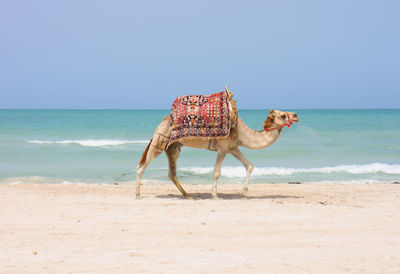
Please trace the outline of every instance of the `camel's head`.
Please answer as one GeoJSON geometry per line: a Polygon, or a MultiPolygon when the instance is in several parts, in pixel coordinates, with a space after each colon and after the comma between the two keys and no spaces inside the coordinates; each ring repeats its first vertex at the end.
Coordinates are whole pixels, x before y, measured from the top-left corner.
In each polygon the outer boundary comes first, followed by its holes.
{"type": "Polygon", "coordinates": [[[296,123],[299,122],[299,118],[297,114],[293,112],[285,112],[278,110],[271,110],[267,118],[264,122],[264,130],[282,129],[285,126],[291,127],[292,123],[296,123]]]}

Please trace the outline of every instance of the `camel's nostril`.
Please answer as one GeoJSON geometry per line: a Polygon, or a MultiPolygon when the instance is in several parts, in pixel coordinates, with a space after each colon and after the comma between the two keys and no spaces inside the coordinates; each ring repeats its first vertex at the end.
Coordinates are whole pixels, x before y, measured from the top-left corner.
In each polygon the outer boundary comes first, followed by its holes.
{"type": "Polygon", "coordinates": [[[297,114],[293,114],[293,118],[298,118],[297,114]]]}

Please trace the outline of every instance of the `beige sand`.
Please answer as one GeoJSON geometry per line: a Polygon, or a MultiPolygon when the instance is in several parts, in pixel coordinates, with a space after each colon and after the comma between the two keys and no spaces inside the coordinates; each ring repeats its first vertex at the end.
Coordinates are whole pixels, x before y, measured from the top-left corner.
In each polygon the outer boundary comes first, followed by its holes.
{"type": "Polygon", "coordinates": [[[156,272],[187,273],[268,272],[288,273],[297,272],[333,273],[338,272],[379,272],[400,273],[400,185],[283,185],[267,184],[250,186],[251,199],[243,199],[237,194],[241,185],[220,185],[221,200],[210,200],[211,185],[184,185],[190,193],[197,193],[194,201],[183,200],[173,185],[144,185],[142,191],[144,198],[138,201],[133,199],[134,186],[64,185],[0,185],[0,273],[53,273],[62,272],[127,273],[156,272]]]}

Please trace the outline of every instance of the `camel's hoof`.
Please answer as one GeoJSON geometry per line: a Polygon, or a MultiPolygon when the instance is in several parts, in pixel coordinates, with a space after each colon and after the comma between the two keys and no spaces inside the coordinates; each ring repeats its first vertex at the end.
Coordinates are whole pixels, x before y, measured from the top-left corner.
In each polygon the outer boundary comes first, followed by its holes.
{"type": "Polygon", "coordinates": [[[194,199],[191,195],[188,195],[184,196],[186,200],[194,200],[194,199]]]}
{"type": "Polygon", "coordinates": [[[249,198],[248,190],[244,190],[244,189],[240,191],[240,193],[243,197],[248,198],[249,198]]]}
{"type": "Polygon", "coordinates": [[[136,195],[135,198],[135,200],[141,200],[143,198],[139,195],[136,195]]]}
{"type": "Polygon", "coordinates": [[[212,194],[212,199],[215,200],[219,200],[220,199],[217,194],[212,194]]]}

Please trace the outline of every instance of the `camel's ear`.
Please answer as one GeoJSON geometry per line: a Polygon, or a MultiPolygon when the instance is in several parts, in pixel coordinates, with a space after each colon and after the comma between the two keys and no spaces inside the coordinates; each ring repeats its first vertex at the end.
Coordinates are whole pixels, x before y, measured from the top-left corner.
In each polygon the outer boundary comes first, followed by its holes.
{"type": "Polygon", "coordinates": [[[272,119],[275,118],[276,115],[275,110],[270,110],[268,117],[271,117],[272,119]]]}

